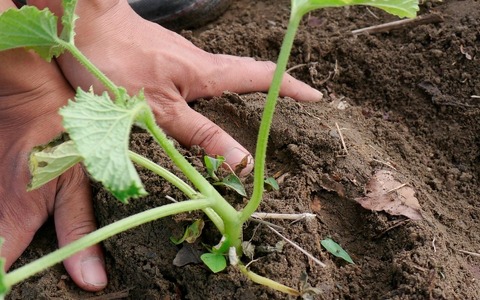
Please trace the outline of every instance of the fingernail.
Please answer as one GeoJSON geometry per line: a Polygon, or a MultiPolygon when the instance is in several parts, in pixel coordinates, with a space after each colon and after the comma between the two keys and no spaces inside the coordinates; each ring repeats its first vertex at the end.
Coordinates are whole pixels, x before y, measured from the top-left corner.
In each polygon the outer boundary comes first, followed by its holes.
{"type": "Polygon", "coordinates": [[[318,92],[318,96],[316,101],[318,101],[322,100],[324,96],[322,92],[317,90],[316,91],[318,92]]]}
{"type": "Polygon", "coordinates": [[[246,176],[252,171],[253,167],[253,157],[247,152],[239,148],[233,148],[224,155],[226,161],[235,171],[239,171],[239,176],[246,176]]]}
{"type": "Polygon", "coordinates": [[[97,287],[104,287],[107,283],[107,279],[105,270],[104,265],[101,259],[97,257],[87,257],[82,261],[81,266],[81,271],[83,280],[86,284],[97,287]]]}

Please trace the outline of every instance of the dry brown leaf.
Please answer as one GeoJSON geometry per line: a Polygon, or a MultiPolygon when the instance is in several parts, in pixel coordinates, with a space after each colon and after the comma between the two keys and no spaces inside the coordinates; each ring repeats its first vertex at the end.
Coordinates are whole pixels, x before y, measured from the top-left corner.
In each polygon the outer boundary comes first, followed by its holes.
{"type": "Polygon", "coordinates": [[[340,197],[344,198],[345,196],[345,190],[344,186],[340,183],[331,178],[328,174],[322,174],[320,177],[320,181],[319,183],[322,188],[329,192],[336,192],[340,197]]]}
{"type": "Polygon", "coordinates": [[[419,220],[423,219],[421,212],[421,208],[417,199],[413,188],[401,183],[395,179],[393,174],[391,171],[381,170],[374,174],[366,186],[366,196],[354,199],[365,208],[375,211],[384,211],[392,215],[402,215],[414,220],[419,220]]]}

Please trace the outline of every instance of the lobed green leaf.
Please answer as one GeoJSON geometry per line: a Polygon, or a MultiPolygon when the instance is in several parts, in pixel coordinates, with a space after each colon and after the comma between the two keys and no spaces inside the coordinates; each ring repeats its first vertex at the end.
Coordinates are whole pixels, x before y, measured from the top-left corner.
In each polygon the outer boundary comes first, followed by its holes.
{"type": "Polygon", "coordinates": [[[140,178],[128,156],[129,137],[131,128],[139,114],[150,110],[142,94],[128,100],[123,107],[114,104],[107,93],[100,95],[95,95],[93,91],[87,92],[78,89],[75,98],[76,102],[70,101],[68,105],[60,110],[60,114],[64,117],[64,126],[84,160],[84,164],[91,175],[95,180],[100,181],[119,201],[126,202],[130,198],[136,198],[146,194],[140,178]]]}
{"type": "Polygon", "coordinates": [[[73,41],[75,34],[74,30],[75,26],[75,21],[79,18],[75,13],[76,6],[77,4],[77,0],[62,0],[63,14],[61,20],[63,27],[60,37],[63,40],[69,43],[73,44],[75,42],[73,41]]]}
{"type": "Polygon", "coordinates": [[[57,18],[48,9],[40,10],[32,6],[24,6],[20,9],[8,9],[0,15],[0,51],[11,49],[24,47],[33,50],[46,60],[50,61],[53,57],[58,56],[64,51],[62,44],[62,40],[57,35],[57,18]]]}
{"type": "Polygon", "coordinates": [[[32,175],[31,181],[28,186],[28,191],[33,190],[38,188],[61,175],[70,168],[83,160],[83,158],[75,146],[74,141],[68,141],[58,144],[58,141],[54,141],[44,146],[35,147],[30,156],[29,166],[31,175],[32,175]]]}
{"type": "Polygon", "coordinates": [[[302,15],[312,10],[321,8],[332,7],[339,7],[353,5],[361,5],[377,7],[389,13],[397,16],[403,18],[403,17],[414,18],[419,9],[418,0],[292,0],[292,11],[302,15]]]}

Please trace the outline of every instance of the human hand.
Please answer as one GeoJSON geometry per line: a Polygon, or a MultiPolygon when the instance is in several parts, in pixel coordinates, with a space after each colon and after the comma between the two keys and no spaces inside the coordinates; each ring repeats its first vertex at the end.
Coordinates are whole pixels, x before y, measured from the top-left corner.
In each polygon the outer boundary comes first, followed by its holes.
{"type": "MultiPolygon", "coordinates": [[[[61,119],[57,112],[60,107],[65,105],[68,98],[73,98],[73,91],[56,65],[47,63],[33,53],[20,49],[0,52],[0,127],[0,156],[2,160],[0,167],[0,234],[5,240],[0,253],[6,260],[7,270],[30,243],[34,235],[51,214],[53,214],[59,246],[65,245],[96,229],[91,199],[91,190],[88,179],[81,167],[77,165],[58,178],[36,190],[27,193],[27,185],[30,179],[28,164],[28,156],[34,146],[47,143],[62,131],[61,119]]],[[[72,279],[82,288],[89,291],[98,291],[106,286],[107,281],[101,248],[97,245],[86,249],[67,259],[64,264],[72,279]]],[[[12,2],[0,0],[0,12],[9,7],[12,2]]]]}
{"type": "MultiPolygon", "coordinates": [[[[117,84],[125,87],[133,94],[144,88],[158,123],[166,132],[185,146],[199,145],[210,154],[223,155],[230,166],[235,167],[249,154],[247,150],[222,129],[206,118],[189,107],[187,102],[203,97],[219,96],[226,90],[239,93],[268,90],[276,64],[269,62],[258,62],[250,58],[244,58],[225,55],[214,55],[201,50],[179,35],[141,18],[132,10],[126,1],[110,0],[79,1],[76,13],[80,16],[76,28],[76,44],[89,59],[117,84]]],[[[97,82],[70,56],[66,54],[61,56],[58,61],[66,77],[73,86],[81,86],[87,90],[95,81],[94,88],[97,92],[105,89],[97,82]]],[[[281,95],[304,101],[321,100],[322,94],[314,89],[286,74],[281,91],[281,95]]],[[[60,11],[57,0],[33,0],[28,2],[42,8],[47,6],[58,14],[60,11]]],[[[246,174],[252,169],[253,164],[250,158],[250,163],[241,173],[246,174]]]]}

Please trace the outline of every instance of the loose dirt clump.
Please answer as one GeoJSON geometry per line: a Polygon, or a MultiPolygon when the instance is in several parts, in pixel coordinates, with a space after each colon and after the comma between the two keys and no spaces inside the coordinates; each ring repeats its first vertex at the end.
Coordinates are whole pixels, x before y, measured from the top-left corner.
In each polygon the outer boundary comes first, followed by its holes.
{"type": "MultiPolygon", "coordinates": [[[[284,228],[282,233],[328,265],[321,268],[287,243],[281,251],[257,254],[251,270],[291,286],[299,287],[302,273],[308,274],[308,283],[322,291],[315,299],[480,299],[480,258],[461,251],[480,252],[480,31],[480,2],[473,0],[458,1],[446,0],[442,2],[428,1],[422,5],[421,15],[438,14],[443,21],[392,30],[388,32],[354,36],[352,30],[396,20],[372,8],[358,7],[325,10],[312,13],[304,20],[295,42],[290,65],[292,75],[325,92],[321,103],[299,103],[289,99],[281,99],[273,126],[269,150],[268,174],[281,176],[280,191],[268,192],[260,211],[283,213],[316,213],[317,219],[292,223],[285,221],[273,221],[284,228]],[[367,196],[367,185],[376,172],[388,172],[396,181],[413,189],[420,205],[422,220],[414,221],[403,216],[367,210],[354,200],[367,196]],[[356,264],[349,264],[331,255],[321,247],[320,240],[331,237],[350,254],[356,264]]],[[[105,291],[94,295],[78,290],[60,265],[15,287],[9,299],[287,299],[285,295],[252,283],[232,268],[214,275],[201,265],[173,266],[172,262],[179,248],[169,241],[170,236],[179,236],[193,215],[184,215],[153,222],[107,240],[104,244],[110,283],[105,291]]],[[[238,0],[220,20],[196,31],[181,33],[201,48],[211,52],[255,57],[260,60],[276,60],[288,15],[289,1],[265,1],[238,0]]],[[[200,100],[193,107],[221,126],[253,152],[265,95],[261,93],[241,95],[226,92],[222,97],[200,100]]],[[[96,193],[97,218],[101,226],[126,216],[167,202],[166,196],[183,199],[180,193],[160,179],[140,172],[150,195],[123,206],[101,189],[96,193]]],[[[19,261],[17,267],[55,248],[54,233],[51,224],[45,227],[19,261]]],[[[168,167],[170,163],[149,137],[139,131],[131,143],[135,150],[168,167]]],[[[257,246],[274,246],[281,240],[267,228],[252,223],[246,231],[246,238],[257,246]]],[[[207,223],[203,242],[215,243],[218,239],[212,225],[207,223]]],[[[201,164],[195,152],[184,150],[193,162],[201,164]]],[[[226,192],[233,203],[242,204],[242,198],[226,192]]],[[[247,178],[247,189],[252,180],[247,178]]]]}

